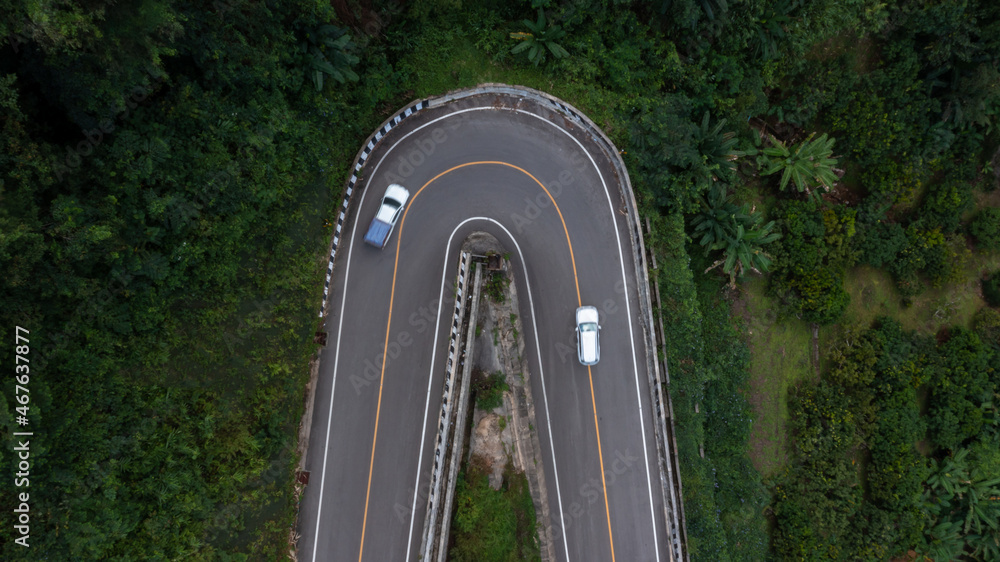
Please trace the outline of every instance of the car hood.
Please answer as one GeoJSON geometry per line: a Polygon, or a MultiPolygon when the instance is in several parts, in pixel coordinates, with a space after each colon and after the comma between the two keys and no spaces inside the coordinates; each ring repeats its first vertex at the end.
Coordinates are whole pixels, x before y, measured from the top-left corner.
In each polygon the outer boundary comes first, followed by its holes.
{"type": "Polygon", "coordinates": [[[587,307],[582,307],[577,310],[576,315],[577,324],[587,323],[591,322],[596,324],[598,321],[598,312],[596,308],[592,306],[585,306],[587,307]]]}

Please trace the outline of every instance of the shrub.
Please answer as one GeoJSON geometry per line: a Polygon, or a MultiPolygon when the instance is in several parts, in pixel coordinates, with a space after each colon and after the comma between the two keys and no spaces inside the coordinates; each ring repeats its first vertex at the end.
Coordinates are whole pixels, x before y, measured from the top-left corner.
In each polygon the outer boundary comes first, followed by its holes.
{"type": "Polygon", "coordinates": [[[970,233],[975,237],[977,247],[984,250],[1000,250],[1000,208],[996,207],[987,207],[981,211],[973,221],[970,227],[970,233]]]}
{"type": "Polygon", "coordinates": [[[984,307],[977,312],[973,320],[974,330],[984,343],[992,346],[997,349],[1000,349],[1000,313],[993,309],[984,307]]]}
{"type": "Polygon", "coordinates": [[[860,180],[869,193],[889,195],[901,205],[913,204],[914,195],[923,183],[926,173],[923,168],[909,163],[902,165],[894,160],[889,159],[882,161],[878,161],[862,168],[859,174],[860,180]]]}
{"type": "Polygon", "coordinates": [[[962,270],[969,253],[965,246],[965,237],[952,235],[944,239],[944,243],[936,243],[925,248],[925,267],[922,273],[931,283],[936,289],[946,283],[954,283],[962,280],[962,270]]]}
{"type": "Polygon", "coordinates": [[[834,322],[840,317],[849,302],[849,296],[842,284],[844,272],[854,261],[850,242],[855,234],[855,210],[843,206],[821,207],[814,202],[789,201],[777,209],[778,220],[784,230],[783,237],[774,243],[774,275],[771,280],[771,291],[784,300],[793,313],[801,313],[806,320],[826,324],[834,322]]]}
{"type": "Polygon", "coordinates": [[[504,392],[509,390],[509,386],[506,382],[504,374],[498,371],[482,378],[474,384],[474,390],[476,398],[476,407],[482,410],[486,411],[494,409],[502,405],[502,397],[504,392]]]}
{"type": "Polygon", "coordinates": [[[862,231],[857,243],[857,253],[860,262],[879,268],[890,264],[896,260],[898,254],[907,244],[906,234],[902,226],[897,223],[880,222],[862,231]]]}
{"type": "Polygon", "coordinates": [[[933,186],[920,208],[920,217],[927,226],[940,229],[945,234],[953,233],[958,228],[962,213],[970,206],[972,199],[972,192],[971,185],[965,182],[952,181],[933,186]]]}
{"type": "Polygon", "coordinates": [[[955,328],[951,333],[950,339],[939,347],[939,353],[931,382],[931,393],[928,425],[933,443],[944,449],[955,448],[978,434],[984,422],[983,403],[996,391],[989,377],[993,370],[989,364],[990,353],[975,333],[961,328],[955,328]]]}
{"type": "Polygon", "coordinates": [[[992,307],[1000,307],[1000,269],[982,281],[982,288],[984,300],[992,307]]]}
{"type": "Polygon", "coordinates": [[[800,306],[805,320],[825,325],[836,321],[842,314],[850,302],[850,297],[844,288],[842,282],[842,274],[826,269],[818,269],[805,272],[790,284],[799,294],[801,299],[800,306]]]}
{"type": "Polygon", "coordinates": [[[921,274],[936,288],[946,282],[953,281],[960,272],[962,257],[957,250],[954,237],[950,240],[945,237],[937,226],[930,230],[924,229],[919,222],[910,225],[905,231],[907,243],[900,251],[896,259],[888,264],[888,268],[895,278],[898,289],[903,296],[913,296],[924,290],[920,278],[921,274]]]}

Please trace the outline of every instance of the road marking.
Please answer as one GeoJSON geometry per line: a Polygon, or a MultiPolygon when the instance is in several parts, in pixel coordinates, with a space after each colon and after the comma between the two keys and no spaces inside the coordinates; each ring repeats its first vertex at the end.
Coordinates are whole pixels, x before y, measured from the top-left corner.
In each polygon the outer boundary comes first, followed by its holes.
{"type": "MultiPolygon", "coordinates": [[[[536,349],[536,354],[542,384],[543,398],[546,404],[546,423],[551,437],[551,422],[548,413],[546,389],[544,383],[544,370],[540,360],[541,354],[532,295],[526,263],[520,246],[510,231],[497,220],[487,217],[469,217],[457,225],[453,230],[445,247],[444,262],[439,298],[438,319],[436,324],[432,350],[432,356],[421,438],[421,444],[418,450],[422,450],[425,442],[429,404],[435,361],[444,289],[449,261],[449,249],[458,230],[468,223],[475,221],[483,221],[492,223],[504,231],[510,239],[520,257],[522,273],[527,290],[528,300],[536,349]]],[[[406,553],[404,560],[409,560],[410,553],[412,546],[412,533],[418,497],[415,491],[411,507],[411,520],[406,553]]],[[[422,456],[418,459],[417,481],[414,486],[419,486],[419,474],[422,460],[422,456]]],[[[561,496],[557,478],[556,481],[557,500],[561,503],[561,496]]],[[[555,460],[553,455],[553,471],[556,471],[555,460]]],[[[565,544],[565,531],[562,537],[565,544]]]]}
{"type": "Polygon", "coordinates": [[[405,210],[400,225],[400,232],[396,239],[396,251],[393,269],[393,274],[390,294],[389,311],[388,315],[381,368],[378,396],[369,471],[365,499],[363,523],[358,561],[362,560],[364,545],[373,468],[380,416],[380,409],[390,332],[393,308],[394,294],[398,265],[400,244],[402,237],[406,214],[405,210]]]}
{"type": "MultiPolygon", "coordinates": [[[[364,516],[359,557],[359,562],[362,560],[375,452],[377,440],[380,415],[380,407],[385,369],[385,358],[387,354],[392,315],[392,311],[400,248],[408,212],[425,189],[440,178],[454,171],[471,166],[488,165],[498,165],[515,169],[531,178],[550,198],[562,224],[570,253],[578,304],[581,305],[579,285],[571,239],[563,216],[555,199],[541,181],[526,170],[516,165],[501,161],[480,161],[459,164],[435,175],[416,191],[403,213],[400,223],[400,231],[396,240],[396,251],[390,295],[390,308],[388,317],[381,370],[375,425],[365,501],[364,516]]],[[[603,457],[592,377],[588,366],[591,395],[602,480],[602,484],[612,559],[615,560],[613,537],[604,471],[603,457]]]]}
{"type": "MultiPolygon", "coordinates": [[[[562,530],[561,534],[567,561],[569,560],[569,554],[562,500],[555,453],[555,445],[551,425],[551,419],[545,383],[544,370],[541,360],[540,344],[538,338],[536,323],[533,316],[532,321],[538,357],[539,376],[542,389],[543,399],[546,415],[546,423],[550,445],[550,454],[552,461],[554,480],[557,496],[557,506],[559,514],[559,522],[562,530]]],[[[413,497],[411,507],[411,515],[408,533],[406,561],[408,560],[412,545],[413,529],[417,512],[416,507],[419,492],[420,470],[422,466],[424,441],[426,436],[426,420],[428,415],[432,378],[429,378],[427,396],[425,403],[424,423],[421,438],[421,444],[418,450],[418,465],[415,477],[413,497]]],[[[369,178],[376,178],[382,163],[387,161],[388,155],[407,138],[424,128],[444,119],[464,113],[468,111],[479,110],[488,108],[472,108],[455,112],[436,118],[424,124],[405,134],[387,149],[385,154],[381,156],[372,171],[369,178]]],[[[492,219],[487,219],[504,229],[508,234],[522,256],[522,267],[527,271],[519,246],[507,229],[498,222],[492,219]]],[[[357,225],[359,221],[355,220],[353,225],[350,245],[352,248],[357,225]]],[[[534,317],[533,303],[530,288],[526,279],[525,283],[528,290],[529,300],[534,317]]],[[[322,509],[322,479],[321,481],[321,496],[317,512],[322,509]]],[[[349,271],[350,265],[351,251],[348,252],[347,270],[349,271]]],[[[439,299],[438,319],[436,323],[440,322],[441,299],[439,299]]],[[[436,347],[432,352],[432,364],[431,368],[433,373],[433,358],[436,352],[436,347]]],[[[324,477],[325,475],[325,461],[329,446],[324,454],[324,477]]],[[[341,317],[343,317],[344,303],[342,298],[341,317]]],[[[341,331],[338,328],[338,351],[341,331]]],[[[365,189],[362,193],[362,204],[365,194],[369,190],[365,189]]],[[[602,185],[607,189],[602,176],[602,185]]],[[[331,394],[331,416],[332,414],[332,392],[331,394]]],[[[318,516],[317,518],[317,534],[318,532],[318,516]]],[[[345,294],[346,292],[346,277],[345,279],[345,294]]],[[[328,439],[329,437],[329,423],[328,425],[328,439]]],[[[314,562],[315,562],[315,548],[314,550],[314,562]]],[[[601,171],[597,170],[599,176],[601,171]]],[[[444,268],[448,267],[446,262],[444,268]]],[[[569,134],[560,129],[565,134],[569,134]]],[[[654,540],[656,535],[654,530],[654,540]]]]}
{"type": "MultiPolygon", "coordinates": [[[[628,289],[628,280],[626,274],[621,239],[618,228],[617,217],[605,179],[590,152],[583,147],[582,143],[567,131],[537,115],[520,109],[512,110],[530,116],[554,127],[575,142],[579,148],[587,157],[596,171],[601,181],[608,203],[609,212],[613,222],[625,296],[626,314],[629,319],[627,323],[630,337],[634,379],[636,384],[636,395],[639,412],[639,418],[642,437],[642,443],[651,521],[651,527],[653,531],[653,539],[657,562],[660,560],[659,546],[653,500],[651,479],[649,469],[649,458],[646,443],[646,433],[637,363],[628,289]]],[[[604,477],[602,465],[602,478],[604,477]]],[[[481,110],[486,108],[475,108],[481,110]]]]}
{"type": "MultiPolygon", "coordinates": [[[[647,449],[645,424],[642,415],[641,393],[635,354],[635,343],[630,314],[630,301],[627,288],[628,282],[625,272],[624,261],[617,221],[606,182],[592,155],[583,146],[581,142],[564,129],[540,116],[520,109],[507,109],[536,119],[557,129],[576,143],[580,149],[588,158],[601,180],[602,186],[605,192],[615,229],[615,234],[618,248],[623,282],[626,288],[625,295],[627,313],[629,317],[628,325],[633,358],[633,373],[635,378],[639,411],[646,476],[654,543],[656,551],[656,560],[660,559],[656,527],[655,513],[652,496],[652,486],[650,480],[649,462],[647,449]]],[[[332,416],[333,400],[336,383],[343,321],[343,315],[346,299],[342,299],[333,376],[333,387],[331,391],[330,410],[328,418],[326,441],[325,445],[323,467],[317,511],[316,537],[319,532],[327,462],[329,455],[329,439],[332,416]]],[[[551,420],[547,398],[544,375],[539,354],[539,367],[547,420],[548,429],[556,488],[560,522],[563,532],[564,550],[568,559],[568,546],[566,540],[565,518],[562,509],[562,502],[555,456],[555,444],[552,437],[551,420]]],[[[406,138],[424,128],[444,119],[472,111],[491,110],[487,107],[477,107],[456,111],[434,119],[420,126],[406,134],[390,147],[377,163],[370,177],[376,177],[378,169],[388,154],[406,138]]],[[[358,221],[356,219],[352,227],[351,240],[348,251],[345,275],[344,293],[346,294],[353,248],[358,221]]],[[[414,490],[414,505],[415,507],[419,486],[419,468],[422,461],[422,450],[418,454],[418,468],[414,490]]],[[[411,520],[408,541],[407,552],[409,552],[412,539],[415,512],[415,508],[411,513],[411,520]]],[[[539,349],[537,330],[533,317],[533,326],[535,330],[536,349],[539,349]]],[[[605,501],[610,525],[610,519],[605,488],[605,501]]],[[[316,548],[314,544],[312,560],[316,560],[316,548]]],[[[362,205],[368,190],[362,191],[362,205]]],[[[531,301],[530,287],[528,287],[529,301],[531,301]]],[[[592,402],[594,397],[591,377],[592,402]]],[[[579,289],[577,284],[578,302],[579,300],[579,289]]],[[[427,414],[427,409],[425,405],[425,421],[427,414]]],[[[602,480],[604,476],[602,463],[602,480]]]]}
{"type": "MultiPolygon", "coordinates": [[[[438,179],[454,171],[471,166],[488,165],[496,165],[508,167],[517,170],[531,178],[550,198],[562,224],[570,253],[576,291],[579,307],[581,302],[578,278],[572,244],[564,218],[555,199],[544,185],[528,171],[518,166],[500,161],[480,161],[460,164],[439,173],[433,177],[417,190],[404,211],[400,221],[400,231],[396,239],[396,250],[394,263],[388,316],[381,369],[371,457],[366,490],[363,525],[358,560],[362,560],[364,546],[376,443],[377,443],[381,401],[389,339],[391,329],[392,311],[400,248],[405,226],[405,222],[409,211],[424,190],[438,179]]],[[[590,385],[602,480],[602,487],[604,498],[612,559],[615,560],[613,538],[604,472],[603,458],[593,385],[591,376],[590,385]]]]}
{"type": "MultiPolygon", "coordinates": [[[[319,535],[325,478],[327,471],[327,463],[329,456],[329,443],[335,392],[339,362],[341,338],[343,331],[343,321],[346,298],[341,298],[341,305],[339,314],[332,384],[331,386],[330,403],[326,433],[320,488],[317,509],[317,514],[312,557],[312,562],[316,562],[317,544],[319,535]]],[[[353,243],[357,225],[359,221],[355,219],[351,232],[351,242],[348,246],[347,263],[345,268],[344,293],[346,295],[350,271],[350,265],[353,252],[353,243]]]]}

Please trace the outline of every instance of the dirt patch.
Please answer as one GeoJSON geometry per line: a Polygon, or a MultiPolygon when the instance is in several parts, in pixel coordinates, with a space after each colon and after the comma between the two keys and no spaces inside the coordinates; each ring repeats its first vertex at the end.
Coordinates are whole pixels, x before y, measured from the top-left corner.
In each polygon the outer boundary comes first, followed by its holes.
{"type": "Polygon", "coordinates": [[[483,473],[488,474],[490,486],[495,490],[499,490],[502,484],[504,468],[508,463],[509,437],[510,432],[506,430],[505,418],[494,412],[485,412],[477,411],[474,421],[474,431],[471,442],[470,451],[471,458],[478,459],[483,473]],[[504,433],[508,433],[505,440],[504,433]]]}

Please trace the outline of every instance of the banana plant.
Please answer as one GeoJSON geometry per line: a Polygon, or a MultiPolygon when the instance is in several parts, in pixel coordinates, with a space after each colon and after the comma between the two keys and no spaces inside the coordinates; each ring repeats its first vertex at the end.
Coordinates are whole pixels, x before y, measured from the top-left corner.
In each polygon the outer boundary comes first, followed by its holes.
{"type": "Polygon", "coordinates": [[[317,91],[322,91],[324,83],[324,77],[328,75],[339,83],[343,84],[348,81],[356,82],[360,77],[350,68],[359,62],[359,58],[351,53],[355,47],[346,30],[333,25],[323,25],[316,29],[306,31],[304,40],[300,42],[299,49],[305,65],[317,91]]]}
{"type": "Polygon", "coordinates": [[[780,238],[780,233],[771,232],[775,224],[774,220],[761,226],[762,217],[747,205],[737,206],[727,194],[725,186],[717,185],[712,188],[708,197],[701,200],[703,210],[692,219],[695,236],[701,236],[699,243],[704,247],[706,256],[712,251],[722,250],[722,257],[705,270],[706,273],[720,266],[730,279],[730,287],[735,287],[736,278],[743,276],[748,270],[760,273],[768,271],[772,263],[771,257],[762,249],[763,246],[780,238]]]}
{"type": "Polygon", "coordinates": [[[955,559],[962,555],[972,560],[995,560],[1000,553],[1000,506],[996,500],[1000,495],[1000,477],[990,478],[977,467],[971,468],[968,459],[969,449],[962,449],[953,455],[938,462],[939,468],[924,481],[927,487],[923,495],[923,507],[931,519],[932,526],[928,530],[922,553],[936,559],[955,559]]]}
{"type": "Polygon", "coordinates": [[[747,153],[735,147],[739,142],[732,131],[722,132],[728,120],[722,118],[714,127],[710,127],[710,113],[705,111],[698,133],[698,149],[706,159],[711,179],[716,180],[720,179],[728,181],[732,180],[737,167],[736,160],[747,153]]]}
{"type": "Polygon", "coordinates": [[[560,40],[566,36],[566,32],[558,25],[547,26],[543,9],[538,7],[538,18],[535,23],[527,19],[523,20],[524,25],[531,31],[511,33],[510,37],[522,41],[511,49],[511,53],[516,54],[527,51],[527,55],[530,62],[537,66],[543,61],[547,50],[557,59],[570,56],[568,52],[555,41],[560,40]]]}
{"type": "Polygon", "coordinates": [[[835,139],[831,138],[825,133],[814,140],[815,132],[804,141],[795,145],[787,146],[779,140],[772,138],[773,146],[763,149],[763,156],[766,168],[762,174],[766,176],[781,172],[780,189],[785,190],[789,183],[793,183],[799,192],[804,192],[810,196],[819,198],[820,190],[829,191],[835,186],[838,179],[836,172],[837,158],[831,156],[835,139]]]}
{"type": "Polygon", "coordinates": [[[772,5],[765,7],[764,11],[756,22],[756,35],[750,40],[754,47],[754,54],[766,61],[780,58],[780,42],[784,41],[786,37],[785,29],[792,22],[791,12],[799,6],[799,0],[779,0],[772,5]]]}

